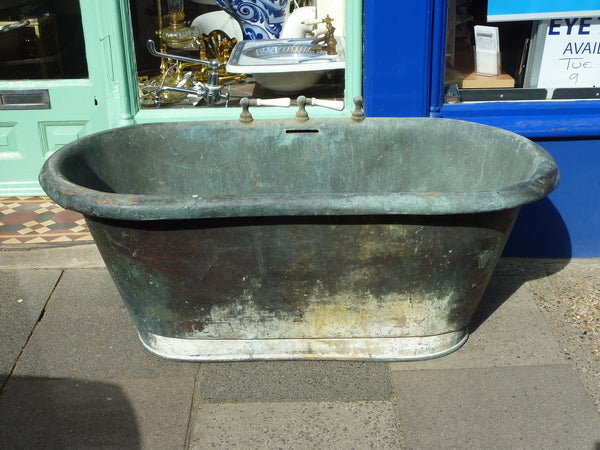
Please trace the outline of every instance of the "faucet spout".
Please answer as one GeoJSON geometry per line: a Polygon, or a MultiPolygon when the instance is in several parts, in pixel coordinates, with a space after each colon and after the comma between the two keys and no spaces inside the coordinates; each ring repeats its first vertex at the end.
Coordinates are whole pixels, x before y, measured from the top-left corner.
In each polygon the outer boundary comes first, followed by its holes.
{"type": "Polygon", "coordinates": [[[322,42],[325,42],[327,38],[324,36],[317,38],[311,41],[311,45],[316,45],[322,42]]]}
{"type": "Polygon", "coordinates": [[[327,15],[321,22],[326,24],[326,30],[323,36],[318,37],[310,43],[315,46],[309,50],[315,52],[322,51],[326,51],[328,55],[337,55],[337,42],[334,36],[335,27],[333,27],[332,22],[333,19],[327,15]],[[316,45],[321,43],[325,45],[316,45]]]}
{"type": "Polygon", "coordinates": [[[200,97],[204,97],[204,92],[200,92],[199,90],[194,90],[181,87],[167,86],[162,86],[156,90],[153,101],[156,108],[160,107],[161,101],[161,97],[164,92],[176,92],[183,93],[200,97]]]}
{"type": "Polygon", "coordinates": [[[212,106],[220,100],[228,100],[230,94],[222,92],[223,85],[219,84],[219,75],[218,70],[220,66],[219,61],[215,59],[209,60],[204,60],[184,57],[180,56],[157,52],[153,40],[147,40],[147,47],[150,53],[154,56],[171,59],[176,61],[188,63],[205,65],[209,70],[207,83],[203,83],[191,80],[191,75],[184,78],[187,81],[192,81],[193,85],[193,89],[185,89],[183,85],[173,86],[161,86],[156,92],[154,98],[154,106],[159,107],[161,102],[160,99],[162,93],[166,91],[171,91],[185,93],[194,97],[194,105],[197,105],[202,98],[206,101],[207,106],[212,106]]]}

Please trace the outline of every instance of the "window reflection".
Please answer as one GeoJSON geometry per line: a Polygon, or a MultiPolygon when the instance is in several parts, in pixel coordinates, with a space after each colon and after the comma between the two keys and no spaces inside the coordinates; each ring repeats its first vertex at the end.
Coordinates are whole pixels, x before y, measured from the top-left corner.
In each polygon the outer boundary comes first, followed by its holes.
{"type": "Polygon", "coordinates": [[[143,108],[160,108],[219,107],[238,106],[242,97],[266,99],[289,97],[293,100],[300,95],[322,99],[343,100],[344,93],[345,45],[344,35],[345,7],[344,0],[260,0],[256,1],[204,0],[156,0],[152,3],[140,0],[130,0],[131,11],[138,76],[140,103],[143,108]],[[153,40],[157,53],[171,55],[176,58],[153,56],[148,49],[147,40],[153,40]],[[212,68],[207,64],[193,63],[190,59],[206,61],[217,60],[219,65],[212,68]]]}
{"type": "MultiPolygon", "coordinates": [[[[471,92],[463,90],[474,89],[474,95],[486,93],[485,89],[511,89],[523,87],[524,65],[523,59],[527,51],[527,46],[532,27],[532,21],[523,22],[501,23],[488,24],[486,20],[487,2],[480,0],[448,0],[448,12],[445,85],[462,87],[461,97],[467,97],[471,92]],[[498,27],[500,56],[497,62],[497,71],[481,70],[482,64],[477,68],[476,42],[477,38],[477,27],[491,25],[498,27]]],[[[450,95],[445,101],[454,102],[455,98],[450,95]]],[[[480,31],[485,40],[486,33],[485,28],[480,31]]],[[[491,57],[495,57],[491,49],[488,52],[491,57]]]]}
{"type": "Polygon", "coordinates": [[[487,22],[488,0],[447,0],[447,20],[445,60],[444,99],[445,103],[496,101],[527,101],[577,99],[598,99],[600,95],[598,83],[598,73],[600,49],[596,36],[600,30],[600,18],[594,16],[501,22],[487,22]],[[488,36],[495,42],[491,47],[486,41],[488,36]]]}
{"type": "Polygon", "coordinates": [[[83,78],[88,76],[79,4],[78,0],[40,0],[34,1],[12,0],[3,0],[0,4],[0,80],[83,78]]]}

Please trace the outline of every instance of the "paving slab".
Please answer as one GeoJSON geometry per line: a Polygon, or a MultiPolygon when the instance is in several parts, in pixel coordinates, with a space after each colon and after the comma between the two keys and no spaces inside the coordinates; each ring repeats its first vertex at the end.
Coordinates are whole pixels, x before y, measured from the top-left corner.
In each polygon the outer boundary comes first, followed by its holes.
{"type": "Polygon", "coordinates": [[[23,271],[8,271],[0,272],[0,387],[3,385],[14,366],[25,345],[44,310],[46,303],[58,281],[61,274],[61,270],[27,270],[23,271]]]}
{"type": "Polygon", "coordinates": [[[0,270],[8,269],[55,268],[101,268],[106,267],[95,244],[82,244],[63,247],[37,248],[22,250],[9,250],[0,248],[0,270]]]}
{"type": "Polygon", "coordinates": [[[505,366],[562,364],[566,362],[549,326],[536,305],[535,300],[524,279],[520,276],[509,276],[499,275],[492,278],[470,326],[470,336],[466,344],[454,353],[441,358],[416,362],[398,362],[390,364],[391,370],[411,370],[486,367],[500,367],[505,366]]]}
{"type": "Polygon", "coordinates": [[[483,448],[506,449],[550,448],[595,449],[600,445],[600,418],[573,369],[570,365],[554,365],[550,366],[531,366],[413,371],[398,371],[391,374],[397,397],[397,410],[407,443],[409,448],[483,448]]]}
{"type": "Polygon", "coordinates": [[[106,269],[70,269],[65,272],[58,285],[44,315],[23,352],[15,368],[15,375],[27,377],[78,378],[93,378],[174,375],[196,375],[199,364],[170,361],[156,356],[144,349],[138,338],[136,329],[106,269]]]}
{"type": "MultiPolygon", "coordinates": [[[[195,385],[195,378],[190,376],[180,377],[167,376],[169,377],[143,378],[117,379],[111,381],[121,388],[134,410],[139,434],[140,448],[145,449],[178,450],[185,448],[188,431],[195,385]]],[[[121,444],[113,448],[124,448],[121,444]]]]}
{"type": "Polygon", "coordinates": [[[401,432],[397,427],[392,403],[388,401],[372,402],[307,402],[203,404],[197,409],[190,441],[190,449],[217,448],[268,449],[278,448],[285,449],[352,449],[369,448],[396,449],[404,447],[401,432]]]}
{"type": "Polygon", "coordinates": [[[566,359],[574,365],[584,385],[600,413],[600,259],[577,259],[562,267],[556,262],[547,263],[548,277],[530,283],[530,287],[538,305],[550,326],[566,359]]]}
{"type": "Polygon", "coordinates": [[[27,448],[79,448],[83,449],[98,448],[135,448],[179,449],[184,448],[189,419],[194,378],[114,379],[99,381],[64,379],[37,379],[12,377],[0,398],[0,449],[27,448]]]}
{"type": "Polygon", "coordinates": [[[249,361],[229,363],[206,363],[201,366],[199,396],[205,402],[241,402],[315,400],[377,400],[390,399],[392,395],[392,388],[387,364],[380,362],[322,361],[249,361]]]}

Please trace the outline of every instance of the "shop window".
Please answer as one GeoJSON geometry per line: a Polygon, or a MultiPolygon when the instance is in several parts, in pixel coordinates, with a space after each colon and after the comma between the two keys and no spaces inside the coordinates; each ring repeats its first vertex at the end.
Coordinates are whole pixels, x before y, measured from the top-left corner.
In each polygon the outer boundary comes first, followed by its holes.
{"type": "MultiPolygon", "coordinates": [[[[496,0],[473,0],[447,0],[447,11],[444,86],[443,98],[445,104],[492,101],[511,101],[600,99],[600,15],[594,11],[578,16],[565,13],[565,17],[556,14],[509,14],[494,16],[494,4],[502,4],[496,0]]],[[[516,5],[514,1],[503,5],[516,5]]],[[[501,6],[509,11],[509,6],[501,6]]],[[[549,5],[557,2],[545,2],[549,5]]]]}
{"type": "Polygon", "coordinates": [[[73,78],[87,78],[88,74],[80,10],[78,0],[13,0],[0,2],[0,80],[58,79],[73,78]]]}
{"type": "Polygon", "coordinates": [[[346,66],[345,5],[347,0],[257,0],[250,1],[212,0],[130,0],[130,6],[137,73],[140,109],[209,108],[223,108],[239,106],[241,98],[245,97],[265,100],[288,99],[292,102],[300,95],[312,98],[338,101],[343,108],[346,80],[346,66]],[[218,61],[215,66],[197,63],[193,60],[218,61]],[[155,51],[147,47],[150,39],[155,51]]]}

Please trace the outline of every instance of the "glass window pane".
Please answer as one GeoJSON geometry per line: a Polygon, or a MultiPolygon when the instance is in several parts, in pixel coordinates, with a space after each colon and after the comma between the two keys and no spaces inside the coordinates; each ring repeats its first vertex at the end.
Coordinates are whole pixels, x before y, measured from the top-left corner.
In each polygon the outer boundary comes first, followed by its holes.
{"type": "Polygon", "coordinates": [[[597,41],[597,36],[600,31],[600,19],[596,17],[537,20],[522,20],[503,22],[488,22],[488,0],[447,0],[447,21],[445,71],[444,82],[444,103],[520,100],[587,99],[600,97],[600,85],[598,81],[600,62],[600,52],[596,51],[600,46],[597,41]]]}
{"type": "Polygon", "coordinates": [[[237,106],[242,97],[266,99],[289,98],[293,101],[300,95],[322,99],[343,100],[345,84],[345,54],[344,50],[345,0],[263,0],[242,2],[227,0],[130,0],[131,15],[137,65],[140,101],[142,108],[154,108],[157,103],[162,108],[218,107],[237,106]],[[157,52],[184,58],[207,61],[216,59],[219,66],[212,70],[208,65],[151,55],[147,45],[148,39],[153,41],[157,52]]]}
{"type": "Polygon", "coordinates": [[[35,1],[11,0],[3,0],[0,4],[0,79],[5,80],[83,78],[87,78],[88,75],[79,4],[78,0],[39,0],[35,1]]]}

